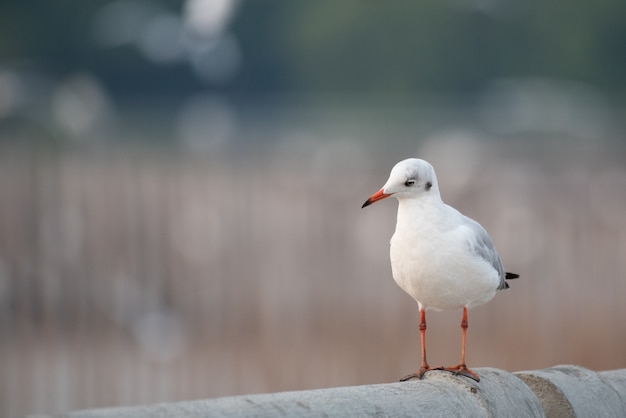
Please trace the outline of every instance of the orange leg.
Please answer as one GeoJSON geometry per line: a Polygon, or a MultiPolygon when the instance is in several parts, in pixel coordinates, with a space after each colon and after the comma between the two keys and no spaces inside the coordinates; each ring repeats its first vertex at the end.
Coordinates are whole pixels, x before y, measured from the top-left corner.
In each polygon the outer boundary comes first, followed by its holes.
{"type": "Polygon", "coordinates": [[[470,370],[466,365],[465,360],[466,338],[466,334],[468,326],[467,313],[467,309],[465,306],[463,309],[463,315],[461,323],[462,333],[462,342],[461,361],[457,366],[444,368],[444,370],[450,371],[458,375],[462,375],[470,378],[477,381],[481,381],[477,374],[470,370]]]}
{"type": "Polygon", "coordinates": [[[422,357],[420,369],[414,373],[404,377],[399,381],[405,381],[416,377],[421,380],[426,371],[433,370],[442,370],[442,367],[436,368],[431,368],[428,364],[426,358],[426,352],[425,335],[427,327],[425,317],[425,310],[420,308],[420,321],[419,326],[421,341],[421,357],[422,357]]]}

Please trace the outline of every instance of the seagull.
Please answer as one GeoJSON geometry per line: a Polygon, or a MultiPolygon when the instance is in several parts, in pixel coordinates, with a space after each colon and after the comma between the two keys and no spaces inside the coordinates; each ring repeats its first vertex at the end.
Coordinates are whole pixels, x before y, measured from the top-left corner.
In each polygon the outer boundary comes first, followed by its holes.
{"type": "Polygon", "coordinates": [[[417,301],[420,315],[419,327],[421,340],[421,367],[416,372],[400,379],[404,381],[413,378],[421,379],[428,370],[445,370],[479,381],[479,376],[468,368],[465,361],[466,334],[468,326],[467,310],[492,300],[497,291],[509,288],[507,281],[520,276],[505,271],[490,237],[481,225],[442,201],[435,172],[431,164],[421,159],[411,158],[399,162],[392,169],[388,180],[380,190],[369,197],[362,206],[362,209],[380,200],[393,196],[399,201],[396,228],[390,243],[390,257],[393,277],[397,285],[417,301]],[[427,364],[426,355],[425,334],[427,329],[425,314],[426,310],[459,310],[463,310],[461,323],[462,335],[461,361],[457,366],[432,368],[427,364]]]}

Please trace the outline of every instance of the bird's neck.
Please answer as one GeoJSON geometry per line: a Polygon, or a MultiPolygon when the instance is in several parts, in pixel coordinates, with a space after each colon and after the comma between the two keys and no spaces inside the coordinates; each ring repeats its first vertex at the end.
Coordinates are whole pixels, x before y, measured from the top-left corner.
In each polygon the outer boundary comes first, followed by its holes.
{"type": "Polygon", "coordinates": [[[430,196],[423,196],[419,198],[411,199],[398,199],[399,203],[397,217],[397,226],[402,225],[410,225],[416,227],[436,224],[443,215],[441,210],[444,204],[439,195],[434,195],[430,196]]]}

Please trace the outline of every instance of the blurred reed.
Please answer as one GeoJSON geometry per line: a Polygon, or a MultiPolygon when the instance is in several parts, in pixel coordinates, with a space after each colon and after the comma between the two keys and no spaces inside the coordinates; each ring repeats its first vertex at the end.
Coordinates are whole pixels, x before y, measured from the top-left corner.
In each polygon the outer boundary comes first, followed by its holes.
{"type": "MultiPolygon", "coordinates": [[[[158,402],[252,393],[393,381],[418,367],[417,306],[392,282],[387,246],[395,224],[395,203],[389,201],[361,211],[360,204],[383,184],[392,165],[408,155],[362,154],[351,148],[313,155],[271,150],[254,155],[204,153],[196,155],[119,147],[97,152],[49,152],[3,146],[0,160],[0,416],[85,408],[158,402]]],[[[501,152],[476,144],[447,153],[423,145],[418,155],[431,161],[437,169],[444,200],[481,222],[491,234],[507,269],[522,274],[509,291],[498,294],[493,302],[470,312],[468,362],[472,367],[491,366],[511,370],[533,369],[571,362],[593,369],[626,368],[625,304],[626,286],[626,166],[620,153],[508,149],[501,152]]],[[[431,364],[456,364],[460,352],[459,312],[429,313],[429,351],[431,364]]]]}

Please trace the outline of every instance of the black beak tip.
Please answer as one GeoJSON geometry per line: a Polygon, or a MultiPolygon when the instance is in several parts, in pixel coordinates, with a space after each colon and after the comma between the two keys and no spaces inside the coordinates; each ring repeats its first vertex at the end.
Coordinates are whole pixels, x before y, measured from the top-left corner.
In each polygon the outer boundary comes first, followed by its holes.
{"type": "Polygon", "coordinates": [[[364,208],[370,205],[371,203],[370,199],[366,200],[368,201],[365,201],[361,207],[362,208],[364,208]]]}

